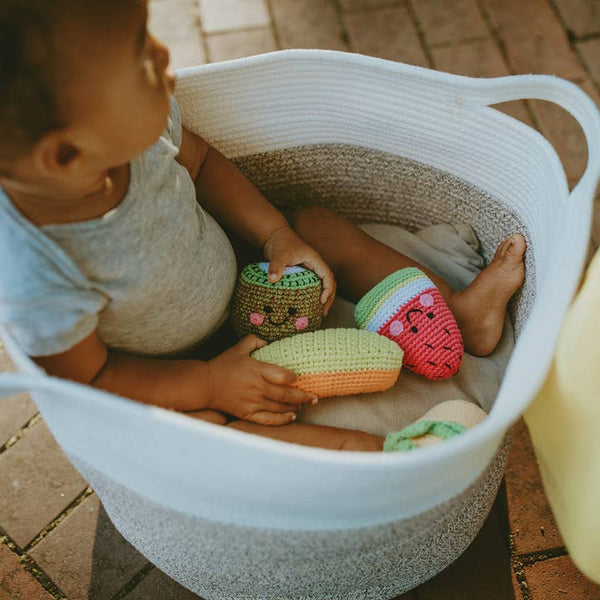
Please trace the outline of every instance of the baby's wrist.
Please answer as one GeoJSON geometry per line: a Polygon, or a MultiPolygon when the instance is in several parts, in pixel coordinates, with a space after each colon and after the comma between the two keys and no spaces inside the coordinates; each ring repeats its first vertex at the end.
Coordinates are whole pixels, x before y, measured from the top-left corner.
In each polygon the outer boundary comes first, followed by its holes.
{"type": "Polygon", "coordinates": [[[271,231],[264,239],[260,245],[260,249],[264,249],[265,245],[277,234],[282,231],[287,230],[291,230],[291,226],[288,224],[279,227],[271,231]]]}
{"type": "Polygon", "coordinates": [[[200,375],[202,379],[202,389],[201,398],[202,408],[207,409],[222,411],[222,409],[219,405],[218,400],[220,396],[218,377],[215,371],[215,367],[212,361],[202,362],[202,369],[200,375]]]}
{"type": "Polygon", "coordinates": [[[178,409],[185,411],[211,409],[216,410],[211,401],[209,362],[197,360],[186,361],[188,365],[182,397],[182,401],[183,407],[178,409]]]}

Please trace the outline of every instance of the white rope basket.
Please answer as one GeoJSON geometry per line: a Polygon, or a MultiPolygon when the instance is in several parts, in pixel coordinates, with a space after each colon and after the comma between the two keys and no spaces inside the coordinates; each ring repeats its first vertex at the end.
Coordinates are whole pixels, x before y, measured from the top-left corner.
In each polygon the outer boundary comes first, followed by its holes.
{"type": "MultiPolygon", "coordinates": [[[[514,219],[528,236],[528,281],[512,312],[519,336],[491,413],[480,426],[441,445],[406,454],[346,453],[296,446],[224,428],[43,375],[4,332],[5,345],[23,373],[0,375],[2,394],[29,389],[58,443],[100,496],[111,519],[127,539],[169,575],[207,599],[388,599],[431,577],[457,557],[472,540],[491,506],[503,469],[502,442],[510,426],[526,408],[546,375],[564,314],[575,290],[585,262],[595,187],[600,171],[600,118],[594,103],[575,85],[555,77],[529,75],[488,79],[466,78],[353,54],[292,50],[186,69],[179,73],[177,93],[185,124],[250,172],[259,156],[267,189],[271,170],[277,173],[273,189],[281,191],[282,181],[295,173],[277,172],[277,157],[305,151],[318,171],[316,156],[327,156],[329,151],[400,161],[474,191],[490,201],[465,208],[457,197],[447,209],[479,223],[479,234],[487,257],[514,219]],[[556,152],[538,132],[490,107],[491,103],[534,97],[558,103],[579,121],[588,142],[589,160],[584,176],[571,194],[556,152]]],[[[439,185],[436,194],[407,208],[392,197],[381,203],[356,200],[348,210],[351,216],[415,226],[443,219],[439,185]]],[[[357,190],[361,183],[355,180],[347,189],[357,190]]]]}

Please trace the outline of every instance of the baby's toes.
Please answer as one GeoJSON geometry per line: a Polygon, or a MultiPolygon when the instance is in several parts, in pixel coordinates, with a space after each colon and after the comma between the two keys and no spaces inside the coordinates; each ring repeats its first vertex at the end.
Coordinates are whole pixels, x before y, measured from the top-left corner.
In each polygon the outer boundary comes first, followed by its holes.
{"type": "Polygon", "coordinates": [[[498,285],[505,289],[506,292],[512,295],[524,281],[525,274],[524,255],[526,248],[526,242],[523,236],[519,234],[515,234],[510,237],[502,255],[495,262],[497,279],[498,285]]]}
{"type": "Polygon", "coordinates": [[[517,262],[521,262],[526,249],[526,241],[524,237],[520,234],[514,234],[506,240],[509,243],[505,249],[505,255],[507,259],[513,261],[517,262]]]}
{"type": "Polygon", "coordinates": [[[493,260],[507,267],[513,267],[519,264],[523,261],[523,256],[526,249],[526,242],[524,237],[520,234],[513,234],[504,240],[498,247],[493,260]]]}
{"type": "Polygon", "coordinates": [[[497,260],[503,256],[506,250],[506,248],[509,244],[510,236],[509,238],[505,238],[498,246],[495,252],[493,259],[493,261],[497,260]]]}

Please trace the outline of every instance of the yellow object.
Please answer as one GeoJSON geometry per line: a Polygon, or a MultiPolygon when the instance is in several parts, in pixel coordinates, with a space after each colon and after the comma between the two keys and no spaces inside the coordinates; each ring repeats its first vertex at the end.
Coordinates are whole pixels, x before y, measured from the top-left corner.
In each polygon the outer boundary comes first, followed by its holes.
{"type": "Polygon", "coordinates": [[[530,431],[546,492],[562,536],[575,564],[589,578],[600,583],[600,252],[597,252],[588,269],[584,283],[568,313],[562,327],[552,366],[544,385],[525,414],[525,419],[530,431]]]}

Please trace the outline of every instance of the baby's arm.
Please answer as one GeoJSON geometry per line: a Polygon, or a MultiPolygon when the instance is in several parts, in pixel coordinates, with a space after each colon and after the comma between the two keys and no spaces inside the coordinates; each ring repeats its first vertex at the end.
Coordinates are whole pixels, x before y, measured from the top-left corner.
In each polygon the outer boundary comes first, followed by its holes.
{"type": "Polygon", "coordinates": [[[205,208],[219,221],[226,224],[248,242],[258,247],[262,247],[272,234],[279,229],[289,228],[289,224],[283,215],[265,199],[253,184],[224,156],[200,137],[183,128],[181,148],[176,160],[186,168],[195,184],[198,199],[205,208]]]}
{"type": "Polygon", "coordinates": [[[281,213],[265,199],[255,186],[236,168],[234,164],[200,137],[183,128],[180,150],[176,160],[186,168],[195,184],[198,201],[222,224],[227,226],[252,245],[263,249],[265,257],[269,262],[269,281],[278,282],[286,267],[300,264],[314,271],[323,281],[323,290],[321,298],[325,315],[334,301],[336,285],[333,272],[317,251],[299,237],[281,213]]]}
{"type": "Polygon", "coordinates": [[[250,357],[251,352],[267,343],[254,336],[248,336],[231,348],[209,361],[191,360],[173,360],[146,358],[110,351],[94,332],[81,342],[65,352],[51,356],[39,357],[33,359],[50,374],[88,384],[137,401],[179,411],[212,409],[264,425],[282,425],[294,420],[299,406],[314,401],[314,396],[292,387],[296,377],[294,373],[278,366],[258,361],[250,357]]]}

